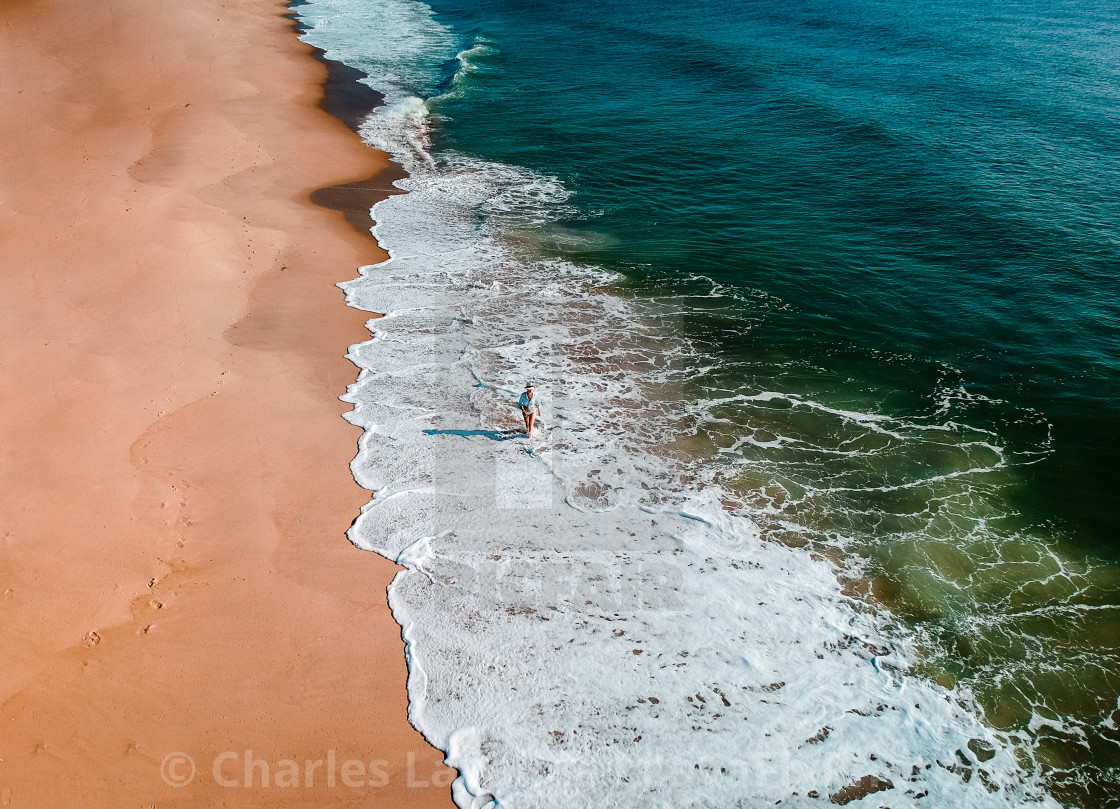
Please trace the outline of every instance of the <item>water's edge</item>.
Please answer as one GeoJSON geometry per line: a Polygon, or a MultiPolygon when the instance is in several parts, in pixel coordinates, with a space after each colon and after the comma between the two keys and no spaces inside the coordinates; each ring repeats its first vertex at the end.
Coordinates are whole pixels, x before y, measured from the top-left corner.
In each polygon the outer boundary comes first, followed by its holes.
{"type": "MultiPolygon", "coordinates": [[[[659,504],[601,480],[590,487],[582,463],[581,403],[567,390],[574,357],[611,355],[605,367],[617,369],[663,339],[654,328],[629,346],[607,345],[580,330],[595,317],[643,319],[578,267],[549,267],[568,278],[563,289],[524,271],[490,242],[486,259],[448,270],[448,256],[465,248],[455,235],[426,250],[390,230],[440,207],[431,201],[465,171],[456,174],[400,175],[393,183],[413,196],[377,203],[374,235],[391,258],[344,286],[349,306],[388,315],[371,325],[371,341],[352,347],[350,357],[363,371],[344,399],[356,405],[348,419],[366,429],[353,467],[356,480],[376,493],[351,530],[351,541],[405,566],[390,588],[390,602],[405,639],[409,668],[409,719],[463,773],[453,787],[458,806],[480,807],[497,794],[505,804],[549,805],[617,786],[620,806],[632,805],[650,790],[680,792],[681,806],[784,796],[786,806],[847,790],[905,789],[910,797],[970,795],[970,805],[1006,805],[1006,799],[1045,799],[1019,769],[1005,739],[982,726],[967,692],[952,693],[906,674],[916,662],[913,644],[888,615],[841,595],[835,569],[824,560],[765,540],[748,520],[732,518],[712,491],[699,498],[678,491],[659,504]],[[508,402],[528,372],[518,353],[531,355],[552,407],[550,444],[530,454],[514,448],[508,402]],[[580,639],[567,669],[540,656],[561,635],[580,639]],[[769,593],[783,605],[779,613],[743,604],[733,603],[742,592],[769,593]],[[680,760],[679,732],[687,726],[710,733],[680,760]],[[731,716],[766,728],[751,742],[727,726],[731,716]],[[689,658],[671,678],[662,673],[669,654],[689,658]],[[571,693],[570,678],[583,676],[598,693],[571,693]],[[724,654],[730,632],[740,637],[742,659],[724,654]],[[525,734],[520,716],[551,716],[525,734]],[[836,682],[854,690],[839,712],[836,682]],[[697,616],[716,626],[697,643],[697,616]],[[703,587],[688,577],[695,566],[707,570],[703,587]],[[788,711],[770,699],[775,692],[790,694],[788,711]],[[607,549],[586,537],[617,537],[607,549]],[[610,580],[610,587],[587,590],[587,582],[610,580]],[[623,754],[600,748],[610,736],[623,754]],[[500,321],[494,332],[471,327],[500,321]]],[[[360,212],[360,189],[330,200],[341,211],[360,212]]],[[[619,395],[617,387],[600,397],[603,407],[619,395]]]]}

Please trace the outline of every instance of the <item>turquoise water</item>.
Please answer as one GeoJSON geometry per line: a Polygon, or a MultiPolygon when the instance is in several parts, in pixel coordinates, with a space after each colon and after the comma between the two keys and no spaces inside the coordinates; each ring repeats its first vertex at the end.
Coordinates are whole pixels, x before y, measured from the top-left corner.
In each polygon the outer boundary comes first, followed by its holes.
{"type": "Polygon", "coordinates": [[[745,428],[807,441],[813,447],[746,447],[735,475],[747,500],[772,486],[798,505],[768,519],[776,533],[795,525],[815,538],[844,537],[869,560],[876,594],[927,632],[935,670],[976,688],[996,725],[1017,730],[1051,717],[1077,718],[1063,730],[1041,730],[1040,750],[1058,797],[1092,807],[1120,801],[1115,711],[1120,693],[1115,450],[1120,444],[1120,194],[1120,14],[1114,4],[1089,2],[937,3],[862,2],[538,3],[435,0],[433,8],[471,47],[466,72],[455,63],[457,91],[435,101],[434,145],[557,176],[572,193],[569,214],[536,238],[541,251],[622,271],[639,295],[706,295],[711,282],[738,291],[740,300],[706,307],[690,296],[677,326],[723,360],[687,392],[698,397],[777,390],[847,409],[929,424],[955,421],[1002,450],[1007,466],[950,481],[909,486],[932,475],[993,466],[994,457],[970,459],[959,434],[947,442],[923,440],[867,458],[836,457],[835,449],[852,440],[873,441],[819,415],[726,405],[722,424],[703,423],[692,445],[718,461],[745,428]],[[804,487],[835,488],[840,479],[852,490],[805,497],[804,487]]]}
{"type": "Polygon", "coordinates": [[[776,300],[754,330],[723,335],[717,350],[749,363],[761,352],[777,352],[864,385],[885,381],[908,408],[928,398],[947,377],[970,393],[1008,402],[992,419],[1010,421],[1014,446],[1030,452],[1045,444],[1047,457],[1027,472],[1016,506],[1041,521],[1053,521],[1084,550],[1116,558],[1113,449],[1120,444],[1117,408],[1120,325],[1120,162],[1120,15],[1113,3],[905,3],[889,2],[524,3],[436,1],[433,6],[470,45],[480,36],[487,45],[470,54],[469,90],[434,105],[449,121],[435,132],[436,144],[557,175],[572,192],[575,215],[545,244],[651,282],[696,273],[776,300]]]}
{"type": "MultiPolygon", "coordinates": [[[[402,90],[428,100],[432,159],[452,167],[464,156],[553,178],[567,192],[478,208],[476,216],[534,255],[617,272],[616,294],[651,304],[664,332],[699,347],[711,362],[673,379],[648,381],[647,394],[675,404],[675,436],[664,449],[727,490],[724,508],[754,520],[772,540],[813,549],[843,564],[848,591],[889,608],[918,635],[930,678],[974,691],[989,723],[1008,735],[1064,804],[1092,807],[1120,805],[1120,545],[1115,528],[1120,338],[1120,10],[1103,2],[700,2],[543,3],[526,0],[432,0],[431,9],[454,40],[413,41],[440,69],[401,76],[402,90]]],[[[371,73],[405,58],[396,53],[358,65],[371,73]]]]}
{"type": "MultiPolygon", "coordinates": [[[[827,454],[751,447],[743,491],[852,478],[858,491],[819,497],[788,518],[825,536],[841,532],[877,563],[878,594],[929,631],[940,666],[980,690],[996,723],[1024,728],[1034,715],[1079,716],[1093,740],[1088,751],[1076,735],[1043,733],[1059,796],[1095,807],[1120,798],[1116,767],[1117,727],[1096,725],[1117,707],[1118,592],[1116,511],[1120,340],[1120,13],[1112,3],[1034,2],[1007,3],[789,2],[612,3],[436,2],[431,5],[474,48],[460,92],[432,105],[447,120],[435,132],[435,145],[556,175],[572,192],[571,213],[539,238],[541,250],[625,272],[634,287],[652,295],[704,294],[699,275],[742,292],[740,306],[690,307],[678,325],[725,360],[693,393],[778,389],[842,407],[919,420],[952,405],[954,418],[995,435],[1011,466],[960,485],[922,486],[901,495],[870,490],[964,468],[960,452],[924,444],[895,457],[854,464],[827,454]]],[[[818,418],[752,412],[730,404],[721,416],[783,435],[806,434],[831,448],[850,437],[818,418]]],[[[701,428],[713,445],[729,447],[734,426],[701,428]]]]}

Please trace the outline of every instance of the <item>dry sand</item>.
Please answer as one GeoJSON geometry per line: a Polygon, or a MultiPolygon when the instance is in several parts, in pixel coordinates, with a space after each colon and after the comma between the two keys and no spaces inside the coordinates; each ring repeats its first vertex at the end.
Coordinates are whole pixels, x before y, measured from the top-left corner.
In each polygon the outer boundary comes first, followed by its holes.
{"type": "Polygon", "coordinates": [[[385,601],[394,565],[350,546],[343,533],[368,497],[347,470],[360,432],[339,417],[347,407],[337,400],[357,371],[343,356],[348,345],[366,339],[365,314],[346,308],[335,283],[381,257],[372,239],[351,229],[343,215],[308,201],[315,188],[369,178],[386,162],[318,106],[325,71],[293,35],[282,2],[14,0],[0,3],[0,273],[0,413],[2,417],[0,552],[0,805],[13,807],[448,806],[451,771],[406,721],[405,666],[400,634],[385,601]],[[253,787],[245,786],[245,751],[252,750],[253,787]]]}

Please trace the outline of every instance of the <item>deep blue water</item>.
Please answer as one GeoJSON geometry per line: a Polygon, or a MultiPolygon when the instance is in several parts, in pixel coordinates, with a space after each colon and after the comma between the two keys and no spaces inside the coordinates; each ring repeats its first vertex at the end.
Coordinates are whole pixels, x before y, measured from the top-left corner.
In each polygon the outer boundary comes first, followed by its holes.
{"type": "Polygon", "coordinates": [[[552,2],[529,0],[432,0],[430,5],[468,53],[446,63],[443,84],[430,88],[434,154],[456,152],[557,177],[572,195],[553,222],[521,233],[542,253],[622,272],[624,294],[681,301],[675,327],[721,361],[684,393],[701,399],[773,390],[837,408],[958,430],[954,440],[925,439],[888,453],[841,425],[797,411],[727,405],[719,421],[694,428],[716,464],[736,455],[727,476],[746,498],[778,488],[793,493],[769,530],[847,539],[873,565],[869,591],[924,631],[935,676],[975,688],[996,726],[1021,731],[1036,717],[1062,717],[1068,732],[1038,733],[1035,747],[1059,798],[1089,807],[1120,801],[1115,704],[1120,688],[1120,542],[1115,529],[1120,380],[1120,11],[1111,2],[909,2],[803,0],[552,2]],[[812,451],[748,447],[733,442],[744,430],[789,437],[812,451]],[[1005,463],[991,463],[976,442],[999,446],[1005,463]],[[837,450],[859,445],[859,459],[836,461],[837,450]]]}
{"type": "Polygon", "coordinates": [[[533,2],[438,0],[431,5],[471,45],[480,36],[493,48],[472,54],[471,91],[436,105],[451,121],[435,133],[438,145],[560,176],[579,211],[555,240],[557,249],[649,281],[696,273],[776,298],[755,330],[723,335],[718,350],[737,357],[776,351],[814,364],[874,386],[881,372],[867,357],[885,354],[892,378],[904,363],[912,378],[889,384],[898,398],[928,396],[944,373],[956,374],[968,392],[1006,401],[1013,448],[1032,450],[1053,430],[1048,455],[1027,471],[1018,506],[1040,520],[1054,522],[1085,551],[1116,557],[1113,448],[1120,446],[1116,401],[1120,388],[1120,195],[1120,14],[1114,4],[1095,2],[938,2],[918,6],[896,2],[533,2]]]}

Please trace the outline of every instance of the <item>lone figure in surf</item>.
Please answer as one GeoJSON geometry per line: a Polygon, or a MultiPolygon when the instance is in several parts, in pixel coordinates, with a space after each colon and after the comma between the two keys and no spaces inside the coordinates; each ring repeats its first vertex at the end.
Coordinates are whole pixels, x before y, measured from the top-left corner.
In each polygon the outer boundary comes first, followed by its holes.
{"type": "Polygon", "coordinates": [[[527,384],[525,392],[521,396],[519,400],[519,407],[525,421],[526,431],[526,437],[531,438],[534,425],[536,420],[540,414],[540,408],[539,403],[534,397],[534,387],[531,382],[527,384]]]}

